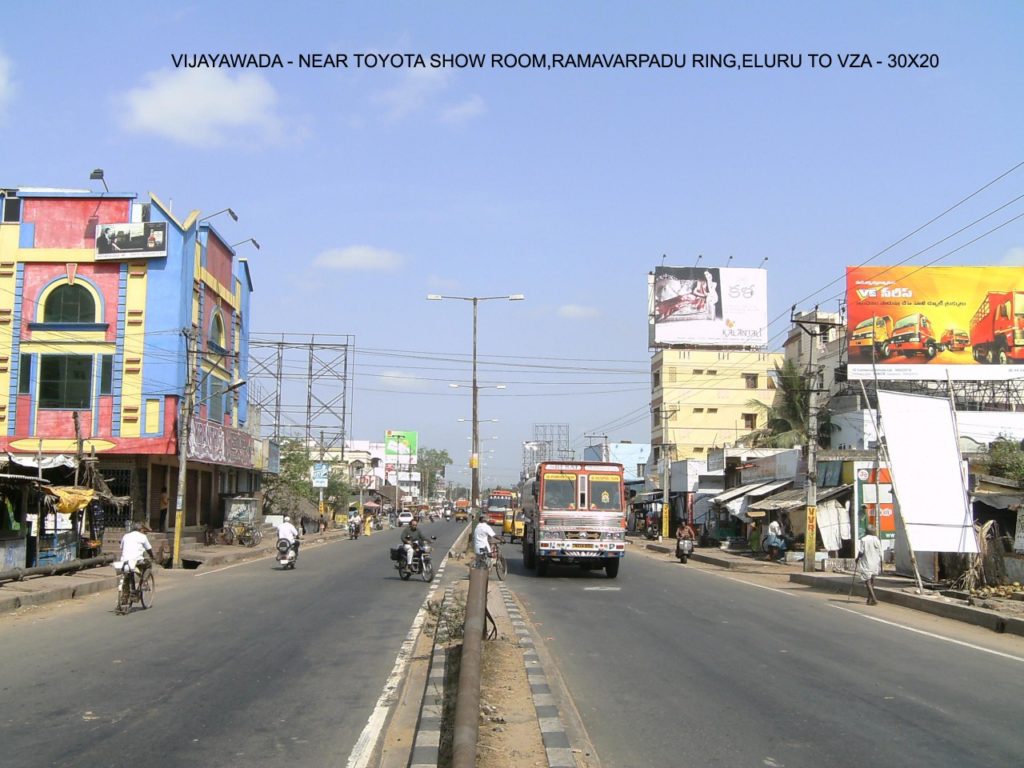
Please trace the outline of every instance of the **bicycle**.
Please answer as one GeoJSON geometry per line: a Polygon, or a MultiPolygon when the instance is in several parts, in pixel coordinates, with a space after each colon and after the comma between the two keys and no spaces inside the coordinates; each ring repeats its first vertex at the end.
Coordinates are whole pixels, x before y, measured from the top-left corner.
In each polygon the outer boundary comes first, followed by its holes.
{"type": "Polygon", "coordinates": [[[492,542],[488,552],[481,552],[478,556],[478,567],[482,567],[488,569],[493,568],[496,576],[499,581],[504,579],[508,572],[508,565],[506,560],[500,549],[499,542],[492,542]]]}
{"type": "Polygon", "coordinates": [[[152,604],[155,591],[155,579],[151,565],[147,560],[139,563],[137,573],[129,563],[122,563],[118,573],[117,598],[115,613],[119,615],[124,615],[130,612],[134,602],[138,602],[144,609],[148,609],[152,604]]]}

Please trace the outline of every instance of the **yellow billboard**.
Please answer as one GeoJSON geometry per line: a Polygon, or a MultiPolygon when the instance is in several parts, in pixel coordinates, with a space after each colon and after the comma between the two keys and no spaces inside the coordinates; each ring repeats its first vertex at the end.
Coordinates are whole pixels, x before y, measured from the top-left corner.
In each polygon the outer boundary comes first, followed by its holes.
{"type": "Polygon", "coordinates": [[[1024,267],[847,267],[848,359],[849,379],[912,380],[997,380],[1024,377],[1024,267]]]}

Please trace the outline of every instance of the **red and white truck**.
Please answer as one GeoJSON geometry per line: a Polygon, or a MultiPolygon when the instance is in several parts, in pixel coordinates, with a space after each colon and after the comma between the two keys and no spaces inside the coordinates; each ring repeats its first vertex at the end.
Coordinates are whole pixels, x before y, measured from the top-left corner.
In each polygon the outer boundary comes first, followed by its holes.
{"type": "Polygon", "coordinates": [[[970,326],[970,340],[975,360],[986,363],[1004,364],[1024,360],[1024,292],[1006,291],[988,293],[973,317],[970,326]]]}

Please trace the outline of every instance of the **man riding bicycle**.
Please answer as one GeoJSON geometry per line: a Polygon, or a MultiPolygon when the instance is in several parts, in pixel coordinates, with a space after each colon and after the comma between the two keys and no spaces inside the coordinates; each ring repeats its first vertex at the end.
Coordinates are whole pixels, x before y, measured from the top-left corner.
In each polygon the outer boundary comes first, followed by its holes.
{"type": "Polygon", "coordinates": [[[495,532],[491,526],[482,519],[481,519],[475,528],[473,534],[473,543],[474,551],[480,559],[490,556],[492,543],[498,542],[499,540],[495,532]]]}
{"type": "Polygon", "coordinates": [[[152,547],[144,531],[145,526],[140,522],[134,522],[131,531],[123,536],[121,542],[120,562],[130,566],[133,582],[136,574],[149,565],[149,560],[154,557],[152,547]],[[145,557],[148,553],[149,558],[145,557]]]}

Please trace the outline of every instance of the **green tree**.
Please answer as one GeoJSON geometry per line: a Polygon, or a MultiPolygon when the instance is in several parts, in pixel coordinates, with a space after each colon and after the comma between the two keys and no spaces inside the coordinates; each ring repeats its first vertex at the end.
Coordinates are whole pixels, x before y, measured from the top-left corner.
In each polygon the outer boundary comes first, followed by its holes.
{"type": "Polygon", "coordinates": [[[1024,482],[1024,450],[1019,443],[1005,436],[1001,436],[989,445],[987,452],[989,474],[1014,480],[1018,482],[1024,482]]]}
{"type": "Polygon", "coordinates": [[[781,366],[775,365],[776,394],[772,403],[768,404],[755,399],[747,402],[749,406],[759,409],[765,416],[765,426],[743,437],[740,441],[753,447],[769,447],[790,448],[807,444],[807,393],[809,388],[806,378],[798,369],[792,360],[786,359],[781,366]]]}
{"type": "Polygon", "coordinates": [[[418,466],[423,484],[425,498],[432,498],[439,482],[438,476],[443,474],[445,467],[452,464],[453,462],[447,451],[443,449],[438,450],[429,448],[420,447],[418,454],[418,466]]]}
{"type": "MultiPolygon", "coordinates": [[[[280,471],[278,475],[265,474],[263,483],[265,511],[279,513],[291,511],[297,499],[303,499],[318,505],[320,489],[312,487],[311,471],[315,461],[309,457],[304,441],[296,439],[289,439],[280,446],[280,471]]],[[[324,499],[334,498],[336,506],[347,507],[350,490],[342,478],[332,472],[328,477],[328,486],[324,490],[324,499]]]]}

